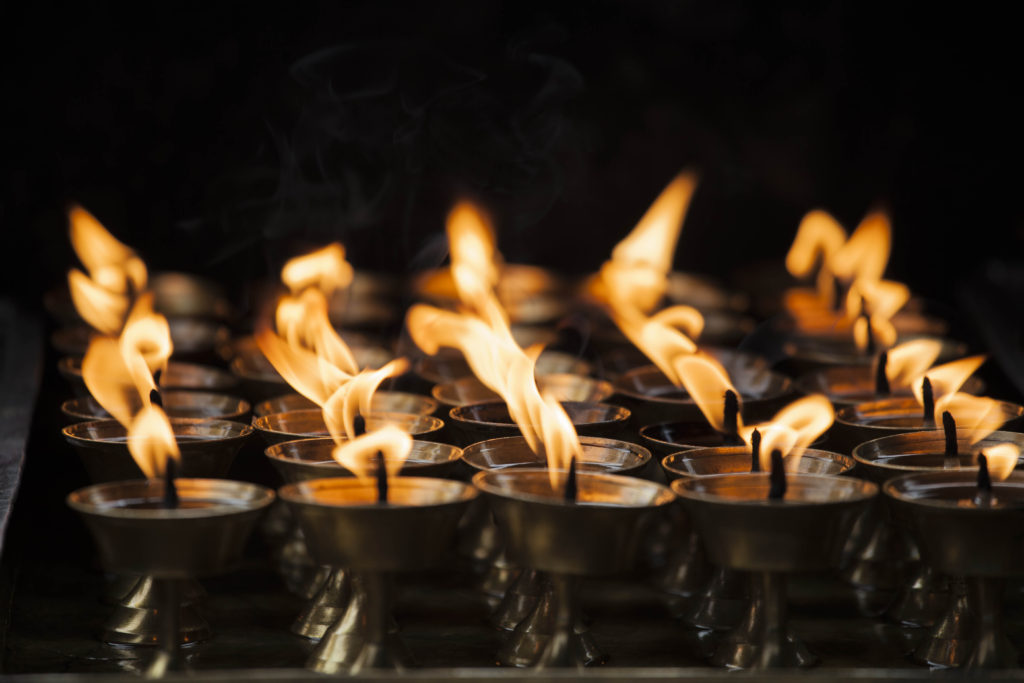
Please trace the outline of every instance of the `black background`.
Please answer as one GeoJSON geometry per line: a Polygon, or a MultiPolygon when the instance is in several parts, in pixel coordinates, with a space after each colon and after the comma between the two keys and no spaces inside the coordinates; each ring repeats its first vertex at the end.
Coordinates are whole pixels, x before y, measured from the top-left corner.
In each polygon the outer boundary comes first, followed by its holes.
{"type": "Polygon", "coordinates": [[[934,5],[852,3],[526,2],[350,3],[67,4],[3,3],[4,109],[1,222],[4,240],[3,289],[33,304],[73,264],[63,215],[68,201],[80,201],[157,269],[171,268],[209,273],[231,285],[272,272],[297,249],[343,239],[357,268],[407,269],[434,265],[444,258],[443,217],[454,197],[475,195],[493,209],[506,258],[583,271],[595,268],[677,170],[691,165],[703,175],[677,254],[677,266],[726,276],[754,262],[782,257],[805,210],[827,207],[851,229],[870,206],[884,204],[892,210],[895,238],[890,274],[924,295],[950,299],[956,282],[991,258],[1021,259],[1019,52],[1011,18],[963,7],[946,13],[934,5]]]}

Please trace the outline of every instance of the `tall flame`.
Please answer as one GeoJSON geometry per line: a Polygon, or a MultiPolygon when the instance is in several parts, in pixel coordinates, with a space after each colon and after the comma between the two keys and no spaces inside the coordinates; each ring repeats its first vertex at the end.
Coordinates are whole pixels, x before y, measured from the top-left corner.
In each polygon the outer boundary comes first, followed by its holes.
{"type": "Polygon", "coordinates": [[[288,261],[282,270],[281,278],[284,283],[294,295],[308,289],[315,289],[329,296],[336,291],[347,288],[351,283],[354,276],[354,270],[346,260],[344,246],[336,242],[304,255],[294,258],[288,261]]]}
{"type": "Polygon", "coordinates": [[[143,291],[147,283],[147,271],[144,263],[131,249],[117,240],[90,213],[80,206],[73,206],[69,212],[70,237],[73,248],[89,275],[75,268],[68,272],[68,282],[73,303],[84,320],[102,334],[115,335],[120,332],[131,305],[133,296],[143,291]]]}
{"type": "MultiPolygon", "coordinates": [[[[692,354],[677,355],[671,364],[672,374],[666,374],[673,382],[683,385],[711,426],[721,432],[726,431],[724,412],[726,392],[732,391],[740,401],[740,395],[733,385],[726,371],[716,359],[702,352],[692,354]]],[[[742,428],[741,412],[737,417],[737,426],[742,428]]]]}
{"type": "Polygon", "coordinates": [[[941,424],[941,416],[944,411],[950,411],[960,425],[962,416],[965,421],[963,426],[967,426],[968,422],[982,419],[989,409],[981,407],[991,400],[959,393],[959,390],[967,380],[987,359],[983,354],[960,359],[931,368],[912,383],[911,388],[916,399],[923,408],[925,402],[923,385],[925,377],[929,379],[933,392],[935,410],[933,418],[937,424],[941,424]]]}
{"type": "Polygon", "coordinates": [[[552,488],[559,489],[571,459],[583,453],[578,437],[568,416],[557,401],[541,395],[534,376],[536,360],[542,350],[540,344],[523,350],[513,338],[506,313],[496,294],[500,256],[495,246],[494,231],[485,213],[470,202],[459,202],[449,214],[447,225],[452,260],[451,271],[462,307],[459,312],[447,311],[423,304],[413,305],[407,314],[407,326],[415,344],[427,354],[434,355],[442,346],[461,350],[474,376],[503,399],[530,448],[537,453],[543,452],[547,458],[552,488]]]}
{"type": "Polygon", "coordinates": [[[1017,465],[1020,455],[1020,450],[1016,444],[1005,442],[986,448],[984,451],[987,461],[990,477],[996,481],[1002,481],[1009,477],[1017,465]]]}
{"type": "Polygon", "coordinates": [[[741,428],[740,433],[748,447],[752,446],[752,434],[756,428],[762,436],[759,456],[762,471],[769,471],[771,452],[778,449],[787,460],[789,470],[796,469],[799,459],[810,445],[829,429],[834,420],[834,409],[827,397],[820,395],[811,395],[792,402],[779,411],[770,421],[741,428]]]}

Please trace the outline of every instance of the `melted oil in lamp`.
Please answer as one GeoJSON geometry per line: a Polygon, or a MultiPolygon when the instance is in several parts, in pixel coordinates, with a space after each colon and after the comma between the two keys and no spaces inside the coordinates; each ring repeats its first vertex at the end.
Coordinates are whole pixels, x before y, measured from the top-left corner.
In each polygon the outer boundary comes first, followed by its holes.
{"type": "Polygon", "coordinates": [[[1012,471],[1019,461],[1020,451],[1016,444],[1002,443],[978,452],[976,470],[947,470],[907,474],[890,480],[883,487],[884,494],[893,502],[899,517],[906,519],[924,563],[951,579],[954,585],[964,582],[966,589],[951,601],[951,610],[961,624],[952,643],[956,647],[943,653],[942,659],[929,664],[974,669],[1017,668],[1020,655],[1007,637],[1003,623],[1003,586],[1007,579],[1020,577],[1022,573],[1021,534],[1024,529],[1024,476],[1012,471]]]}
{"type": "MultiPolygon", "coordinates": [[[[438,411],[439,403],[434,399],[416,394],[404,392],[377,390],[373,395],[371,406],[371,413],[398,413],[418,415],[431,415],[438,411]]],[[[262,402],[253,407],[253,413],[255,417],[317,408],[316,403],[298,393],[292,393],[275,397],[262,402]]]]}
{"type": "Polygon", "coordinates": [[[458,522],[477,492],[465,484],[443,479],[395,476],[412,446],[411,437],[396,429],[386,427],[353,439],[333,450],[334,457],[357,476],[319,479],[285,485],[279,492],[300,524],[311,554],[318,563],[351,571],[350,594],[345,611],[325,633],[307,663],[307,668],[324,673],[347,671],[354,674],[371,668],[402,669],[410,664],[410,657],[392,626],[391,605],[393,593],[392,575],[397,572],[420,571],[438,566],[453,543],[458,522]],[[377,459],[376,472],[371,476],[370,460],[377,459]]]}
{"type": "MultiPolygon", "coordinates": [[[[304,596],[310,601],[290,628],[293,633],[312,640],[320,640],[329,627],[344,614],[351,596],[351,577],[342,569],[323,568],[312,575],[292,577],[294,584],[305,584],[304,596]]],[[[316,438],[284,442],[266,448],[266,455],[288,484],[341,476],[353,476],[333,456],[334,448],[345,440],[336,441],[332,438],[316,438]]],[[[462,455],[461,449],[445,444],[413,440],[408,456],[401,465],[399,474],[404,476],[448,478],[452,476],[462,455]]],[[[290,542],[300,544],[302,554],[308,556],[304,539],[295,526],[290,542]]],[[[371,475],[376,476],[377,462],[370,465],[371,475]]],[[[364,428],[357,424],[356,432],[364,428]]]]}
{"type": "Polygon", "coordinates": [[[878,492],[875,484],[844,477],[786,472],[781,450],[772,448],[770,471],[677,479],[671,486],[688,512],[711,562],[723,568],[751,573],[760,614],[751,614],[747,624],[741,625],[744,643],[733,643],[726,636],[711,661],[732,668],[769,668],[808,665],[816,660],[788,629],[786,613],[786,581],[789,574],[837,569],[845,536],[863,509],[878,492]]]}
{"type": "MultiPolygon", "coordinates": [[[[605,381],[575,374],[550,374],[537,376],[537,385],[541,392],[551,395],[559,401],[585,403],[600,403],[611,396],[613,392],[611,384],[605,381]]],[[[455,381],[437,384],[432,389],[431,394],[441,404],[450,408],[497,401],[500,397],[474,376],[469,376],[455,381]]]]}
{"type": "Polygon", "coordinates": [[[1016,404],[977,397],[960,391],[964,384],[984,360],[984,356],[972,356],[931,368],[921,377],[912,382],[913,397],[901,397],[885,398],[849,406],[838,411],[835,424],[830,436],[830,445],[839,452],[850,453],[857,445],[873,439],[896,434],[935,428],[941,424],[941,413],[950,411],[959,424],[961,412],[967,420],[982,410],[1002,417],[1002,423],[1011,428],[1024,417],[1024,407],[1016,404]]]}
{"type": "MultiPolygon", "coordinates": [[[[870,519],[877,525],[867,544],[868,549],[896,546],[896,551],[888,555],[869,552],[856,568],[869,578],[875,578],[887,571],[902,582],[902,591],[886,611],[889,617],[904,625],[930,627],[930,631],[914,650],[914,660],[933,666],[950,667],[963,663],[973,636],[973,623],[969,617],[972,612],[973,601],[960,582],[952,582],[928,563],[920,563],[915,571],[907,577],[904,567],[913,567],[921,558],[910,536],[907,520],[895,518],[890,499],[886,498],[888,504],[870,519]],[[873,568],[872,561],[887,564],[873,568]]],[[[1016,433],[991,430],[991,425],[980,424],[970,428],[955,429],[952,419],[944,419],[944,431],[915,432],[884,437],[859,445],[853,453],[862,476],[882,486],[898,476],[917,472],[963,470],[976,471],[979,452],[999,453],[1010,447],[1024,449],[1024,436],[1016,433]]]]}
{"type": "MultiPolygon", "coordinates": [[[[539,600],[551,601],[552,595],[546,576],[535,570],[522,571],[509,563],[487,510],[475,508],[467,518],[466,551],[471,557],[489,565],[480,588],[496,602],[490,622],[500,630],[512,631],[530,615],[539,600]]],[[[637,476],[642,476],[651,461],[651,453],[639,445],[623,441],[581,435],[579,439],[581,450],[576,466],[578,471],[637,476]]],[[[465,449],[463,461],[477,472],[544,467],[547,463],[546,451],[534,451],[523,436],[492,439],[476,443],[465,449]]],[[[584,622],[579,622],[574,630],[580,651],[586,653],[585,660],[597,662],[603,658],[584,622]]],[[[498,662],[507,665],[516,665],[518,651],[536,649],[510,641],[499,651],[498,662]]],[[[552,614],[548,608],[544,613],[552,614]]]]}
{"type": "MultiPolygon", "coordinates": [[[[168,417],[205,420],[216,419],[249,422],[250,404],[242,399],[226,394],[198,391],[161,391],[163,408],[168,417]]],[[[65,401],[61,406],[61,412],[71,422],[89,421],[110,419],[111,415],[91,396],[87,398],[76,398],[65,401]]]]}

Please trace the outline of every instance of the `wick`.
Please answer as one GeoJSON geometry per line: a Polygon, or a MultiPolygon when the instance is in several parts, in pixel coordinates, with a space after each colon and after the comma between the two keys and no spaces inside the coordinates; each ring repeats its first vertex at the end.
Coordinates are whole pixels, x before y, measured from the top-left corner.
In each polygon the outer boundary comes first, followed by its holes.
{"type": "Polygon", "coordinates": [[[949,411],[944,411],[942,415],[942,421],[945,439],[945,457],[947,462],[954,461],[958,458],[958,444],[956,426],[955,420],[949,411]]]}
{"type": "Polygon", "coordinates": [[[864,319],[866,323],[866,333],[867,337],[866,344],[866,352],[869,356],[874,354],[876,350],[876,345],[873,333],[873,329],[870,316],[867,314],[866,309],[862,311],[861,315],[864,319]]]}
{"type": "Polygon", "coordinates": [[[356,415],[353,421],[354,425],[353,428],[354,436],[357,437],[364,435],[366,432],[366,423],[365,418],[361,415],[356,415]]]}
{"type": "Polygon", "coordinates": [[[175,483],[176,471],[176,460],[168,456],[165,461],[164,482],[164,490],[162,504],[162,509],[175,509],[179,507],[179,498],[175,483]]]}
{"type": "Polygon", "coordinates": [[[751,436],[751,466],[750,470],[753,474],[761,471],[760,464],[760,453],[762,436],[758,429],[755,428],[751,436]]]}
{"type": "Polygon", "coordinates": [[[578,499],[578,487],[576,467],[576,457],[574,454],[569,463],[564,492],[564,500],[568,503],[576,503],[578,499]]]}
{"type": "Polygon", "coordinates": [[[730,389],[725,391],[723,413],[723,418],[726,444],[731,445],[741,445],[743,443],[738,434],[739,402],[738,397],[734,391],[730,389]]]}
{"type": "Polygon", "coordinates": [[[833,276],[832,280],[833,292],[832,307],[833,311],[838,312],[842,310],[844,297],[844,288],[838,277],[833,276]]]}
{"type": "Polygon", "coordinates": [[[923,421],[926,426],[934,426],[934,391],[930,380],[926,375],[923,380],[922,389],[923,421]]]}
{"type": "Polygon", "coordinates": [[[978,453],[978,460],[977,491],[973,502],[978,506],[987,507],[993,503],[992,484],[987,462],[987,457],[982,453],[978,453]]]}
{"type": "Polygon", "coordinates": [[[153,376],[154,384],[159,388],[163,370],[158,368],[158,369],[154,371],[153,376]]]}
{"type": "Polygon", "coordinates": [[[162,397],[160,392],[156,389],[152,389],[150,392],[149,397],[151,404],[152,404],[161,408],[163,407],[162,397]]]}
{"type": "Polygon", "coordinates": [[[388,501],[388,478],[384,455],[383,451],[377,451],[376,458],[376,467],[377,500],[378,504],[386,504],[388,501]]]}
{"type": "Polygon", "coordinates": [[[780,500],[784,498],[786,492],[787,486],[782,454],[780,450],[773,450],[771,454],[770,486],[768,496],[768,500],[780,500]]]}
{"type": "Polygon", "coordinates": [[[887,374],[887,368],[888,358],[887,351],[883,350],[879,356],[875,374],[875,394],[882,396],[891,394],[891,389],[887,374]]]}

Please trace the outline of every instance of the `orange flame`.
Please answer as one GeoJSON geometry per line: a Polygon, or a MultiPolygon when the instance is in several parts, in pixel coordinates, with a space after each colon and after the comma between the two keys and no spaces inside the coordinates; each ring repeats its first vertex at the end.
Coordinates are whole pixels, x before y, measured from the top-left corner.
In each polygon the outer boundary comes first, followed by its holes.
{"type": "Polygon", "coordinates": [[[75,308],[87,323],[103,334],[116,335],[122,328],[131,303],[132,296],[144,290],[147,282],[147,269],[135,252],[112,236],[89,212],[75,205],[69,212],[70,236],[73,248],[88,272],[88,276],[78,269],[71,269],[68,274],[68,283],[75,308]]]}
{"type": "Polygon", "coordinates": [[[336,291],[346,288],[351,284],[354,274],[352,266],[346,261],[344,246],[336,242],[304,255],[294,258],[288,261],[282,270],[281,279],[293,295],[308,289],[316,289],[329,296],[336,291]]]}
{"type": "Polygon", "coordinates": [[[412,437],[394,425],[386,425],[378,429],[346,442],[338,442],[332,452],[333,459],[349,470],[358,478],[364,481],[372,479],[371,471],[377,452],[383,453],[388,478],[398,475],[412,448],[412,437]]]}
{"type": "MultiPolygon", "coordinates": [[[[924,406],[924,395],[923,388],[924,378],[927,377],[932,385],[935,409],[934,418],[937,424],[941,424],[941,414],[948,409],[960,425],[960,415],[952,409],[955,408],[963,414],[965,420],[981,419],[989,409],[981,409],[984,404],[973,400],[969,395],[959,393],[959,390],[967,380],[986,360],[985,355],[977,355],[956,360],[930,369],[911,384],[913,394],[920,405],[924,406]]],[[[983,402],[991,399],[979,399],[983,402]]]]}
{"type": "MultiPolygon", "coordinates": [[[[716,359],[702,352],[692,354],[675,356],[671,366],[673,374],[666,374],[673,382],[683,385],[702,413],[715,430],[725,431],[724,414],[725,393],[731,389],[741,401],[741,396],[732,383],[726,371],[716,359]]],[[[742,430],[742,418],[737,416],[737,424],[742,430]]]]}
{"type": "Polygon", "coordinates": [[[779,450],[787,461],[788,469],[795,470],[804,451],[817,439],[828,430],[834,420],[834,409],[830,401],[823,395],[811,395],[792,402],[778,412],[770,421],[741,428],[740,433],[748,447],[752,446],[752,433],[756,429],[761,433],[762,439],[759,455],[762,471],[769,471],[772,451],[779,450]]]}
{"type": "Polygon", "coordinates": [[[130,453],[146,477],[153,478],[160,476],[166,471],[167,458],[172,458],[180,462],[180,452],[170,423],[164,411],[152,403],[144,407],[134,418],[128,428],[127,442],[130,453]]]}
{"type": "Polygon", "coordinates": [[[408,361],[403,358],[393,360],[377,370],[364,370],[339,386],[323,405],[323,415],[330,434],[338,442],[355,437],[355,418],[359,415],[367,416],[371,411],[372,397],[383,381],[389,378],[399,376],[408,369],[408,361]]]}
{"type": "Polygon", "coordinates": [[[1002,481],[1009,477],[1018,463],[1020,451],[1016,444],[1005,442],[988,447],[984,450],[991,479],[998,481],[1002,481]]]}
{"type": "Polygon", "coordinates": [[[817,280],[819,293],[823,301],[828,302],[832,296],[831,281],[834,276],[831,270],[831,261],[847,240],[846,230],[827,212],[820,210],[813,210],[806,214],[799,225],[796,237],[786,257],[786,269],[796,277],[807,277],[820,258],[820,267],[817,280]]]}
{"type": "Polygon", "coordinates": [[[906,342],[895,346],[888,350],[886,372],[891,388],[908,387],[917,379],[922,378],[938,357],[941,351],[942,345],[940,341],[928,339],[919,339],[906,342]]]}
{"type": "Polygon", "coordinates": [[[503,399],[530,448],[539,454],[543,448],[547,459],[552,487],[558,489],[571,458],[582,451],[578,437],[568,416],[558,402],[541,397],[535,378],[535,364],[543,346],[535,345],[524,351],[513,338],[506,313],[496,294],[500,257],[495,247],[494,231],[485,213],[470,202],[459,202],[448,216],[447,229],[451,253],[451,273],[463,309],[458,312],[447,311],[423,304],[413,305],[407,314],[407,326],[415,344],[427,354],[433,355],[442,347],[456,348],[461,351],[474,375],[487,387],[503,399]]]}

